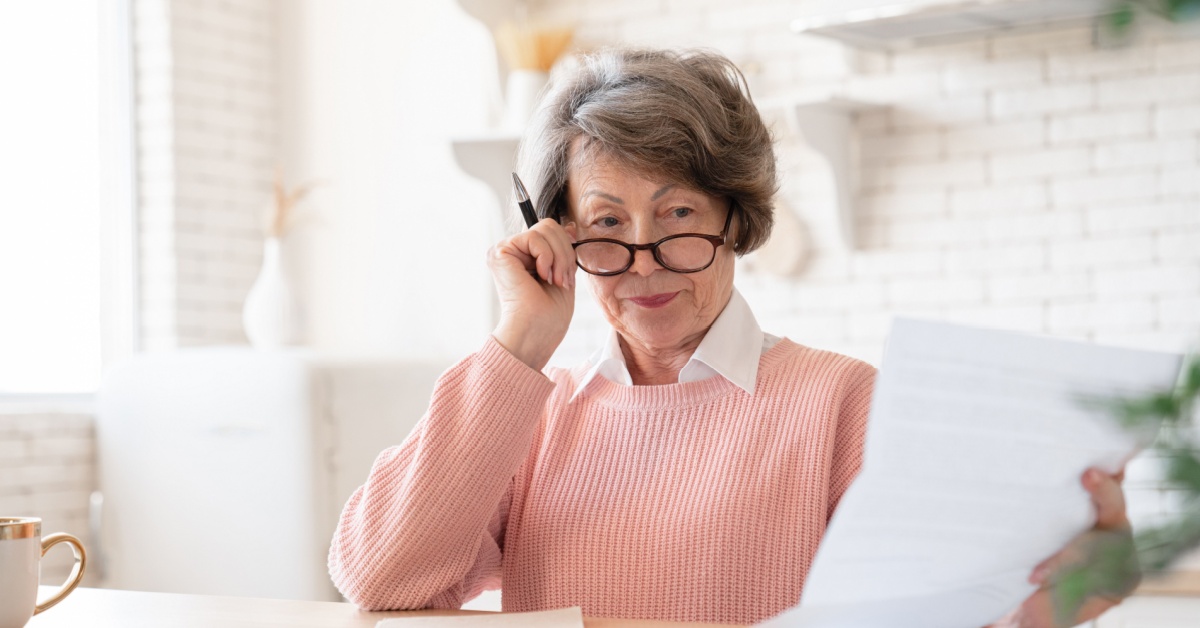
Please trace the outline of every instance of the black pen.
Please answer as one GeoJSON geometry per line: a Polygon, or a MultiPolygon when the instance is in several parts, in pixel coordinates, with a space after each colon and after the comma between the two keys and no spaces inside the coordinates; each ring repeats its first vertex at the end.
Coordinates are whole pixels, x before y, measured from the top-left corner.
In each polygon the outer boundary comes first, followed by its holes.
{"type": "Polygon", "coordinates": [[[519,207],[526,223],[527,227],[531,228],[536,224],[538,220],[531,201],[525,188],[518,175],[514,172],[512,176],[514,187],[514,192],[518,202],[519,207]]]}

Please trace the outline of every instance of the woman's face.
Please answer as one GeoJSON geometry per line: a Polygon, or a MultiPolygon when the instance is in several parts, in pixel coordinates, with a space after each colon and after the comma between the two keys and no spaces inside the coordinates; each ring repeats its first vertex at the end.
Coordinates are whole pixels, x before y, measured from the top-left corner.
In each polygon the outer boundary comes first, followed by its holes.
{"type": "MultiPolygon", "coordinates": [[[[623,274],[612,276],[588,275],[592,291],[610,324],[628,342],[634,341],[646,348],[667,350],[683,348],[701,339],[728,301],[733,290],[734,256],[732,247],[737,221],[732,221],[725,245],[718,247],[712,264],[704,270],[692,273],[673,272],[660,265],[649,250],[636,252],[633,265],[623,274]]],[[[730,200],[630,172],[609,158],[576,160],[568,179],[568,215],[564,225],[577,239],[610,238],[633,244],[653,243],[668,235],[680,233],[720,234],[725,224],[730,200]]]]}

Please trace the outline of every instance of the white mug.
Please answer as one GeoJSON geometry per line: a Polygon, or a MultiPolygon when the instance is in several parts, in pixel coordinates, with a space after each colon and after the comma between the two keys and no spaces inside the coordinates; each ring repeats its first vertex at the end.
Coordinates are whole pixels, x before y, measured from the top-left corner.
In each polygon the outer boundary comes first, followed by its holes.
{"type": "Polygon", "coordinates": [[[80,541],[69,534],[57,533],[41,538],[41,519],[29,517],[0,517],[0,628],[22,628],[32,616],[45,611],[59,602],[78,586],[86,566],[86,553],[80,541]],[[67,582],[44,602],[37,603],[37,594],[40,577],[40,560],[51,547],[64,542],[72,546],[76,561],[67,582]]]}

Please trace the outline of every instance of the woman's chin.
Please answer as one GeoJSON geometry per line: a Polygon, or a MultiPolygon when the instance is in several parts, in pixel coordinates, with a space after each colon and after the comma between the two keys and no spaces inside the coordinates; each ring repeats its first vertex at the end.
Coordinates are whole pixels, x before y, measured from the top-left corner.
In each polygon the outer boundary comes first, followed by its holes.
{"type": "Polygon", "coordinates": [[[657,307],[642,307],[630,301],[624,301],[620,314],[615,321],[610,318],[610,323],[624,335],[644,346],[662,349],[672,349],[684,346],[695,331],[692,327],[696,321],[696,311],[687,292],[683,291],[668,303],[657,307]]]}
{"type": "Polygon", "coordinates": [[[656,316],[640,316],[635,320],[626,320],[624,327],[630,333],[644,346],[668,349],[682,346],[689,335],[688,330],[681,323],[679,317],[671,318],[656,316]]]}

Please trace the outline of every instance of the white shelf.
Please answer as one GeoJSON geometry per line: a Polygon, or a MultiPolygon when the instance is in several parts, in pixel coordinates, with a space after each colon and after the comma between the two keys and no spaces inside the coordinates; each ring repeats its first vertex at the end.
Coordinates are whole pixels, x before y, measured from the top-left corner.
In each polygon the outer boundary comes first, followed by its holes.
{"type": "Polygon", "coordinates": [[[793,32],[828,37],[856,47],[879,49],[900,49],[952,38],[980,37],[995,32],[1031,27],[1091,20],[1109,13],[1113,7],[1113,0],[955,0],[936,4],[912,2],[899,3],[829,15],[807,17],[794,20],[791,25],[793,32]]]}

